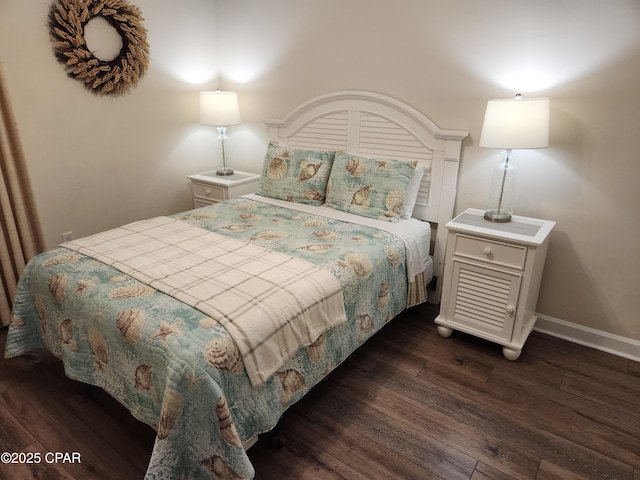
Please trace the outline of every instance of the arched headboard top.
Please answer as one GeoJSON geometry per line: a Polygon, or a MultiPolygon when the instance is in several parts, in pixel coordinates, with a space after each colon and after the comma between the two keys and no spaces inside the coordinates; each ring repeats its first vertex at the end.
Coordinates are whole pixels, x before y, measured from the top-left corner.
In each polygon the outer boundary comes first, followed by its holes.
{"type": "Polygon", "coordinates": [[[347,109],[364,111],[368,110],[376,114],[381,114],[385,106],[390,109],[390,116],[395,116],[393,112],[400,113],[405,117],[414,121],[428,131],[433,138],[446,140],[461,141],[469,134],[465,131],[449,130],[443,130],[422,113],[409,105],[392,97],[376,93],[364,91],[340,91],[319,96],[300,105],[281,120],[266,120],[268,126],[283,129],[294,130],[318,117],[347,109]]]}

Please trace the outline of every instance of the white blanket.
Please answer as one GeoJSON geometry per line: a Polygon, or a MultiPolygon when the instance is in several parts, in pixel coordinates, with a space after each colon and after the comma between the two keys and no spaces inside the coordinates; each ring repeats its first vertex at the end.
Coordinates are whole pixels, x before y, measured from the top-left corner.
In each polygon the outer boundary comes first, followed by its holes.
{"type": "Polygon", "coordinates": [[[139,280],[196,308],[220,322],[227,330],[238,346],[250,379],[255,386],[261,384],[300,348],[310,345],[323,333],[346,320],[343,297],[339,281],[329,272],[306,261],[214,233],[169,217],[156,217],[62,244],[67,248],[97,259],[139,280]]]}

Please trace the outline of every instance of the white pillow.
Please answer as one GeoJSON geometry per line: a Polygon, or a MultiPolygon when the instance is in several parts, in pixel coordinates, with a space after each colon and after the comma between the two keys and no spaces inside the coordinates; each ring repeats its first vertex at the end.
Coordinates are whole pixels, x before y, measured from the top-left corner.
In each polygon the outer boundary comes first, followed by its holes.
{"type": "Polygon", "coordinates": [[[400,218],[407,219],[411,218],[413,210],[414,209],[422,179],[426,171],[426,167],[418,166],[415,170],[413,175],[408,184],[405,199],[400,212],[400,218]]]}

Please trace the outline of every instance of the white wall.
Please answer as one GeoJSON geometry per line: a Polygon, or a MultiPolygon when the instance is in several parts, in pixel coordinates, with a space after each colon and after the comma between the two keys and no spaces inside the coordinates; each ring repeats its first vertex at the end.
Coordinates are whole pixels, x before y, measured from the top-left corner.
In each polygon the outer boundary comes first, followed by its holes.
{"type": "Polygon", "coordinates": [[[219,87],[239,92],[243,124],[229,128],[228,155],[236,168],[259,172],[267,140],[264,118],[280,118],[303,101],[334,90],[361,89],[387,94],[415,106],[443,128],[470,130],[470,137],[464,141],[456,211],[469,207],[484,208],[488,183],[500,153],[477,146],[487,99],[511,97],[515,92],[551,98],[551,147],[522,153],[516,161],[519,171],[517,213],[556,220],[538,307],[540,313],[640,341],[640,257],[638,248],[640,191],[640,87],[640,4],[635,0],[536,0],[397,0],[390,2],[363,0],[132,0],[143,12],[151,46],[151,66],[135,90],[119,98],[96,97],[66,75],[51,53],[46,22],[49,2],[3,0],[0,6],[0,63],[12,100],[49,247],[59,243],[61,233],[72,230],[77,237],[151,215],[171,214],[191,207],[185,175],[215,168],[218,144],[213,129],[198,125],[197,91],[219,87]]]}
{"type": "Polygon", "coordinates": [[[329,0],[301,2],[297,0],[236,0],[216,2],[216,13],[221,42],[220,61],[223,88],[239,91],[245,123],[234,130],[235,160],[257,172],[267,136],[261,120],[282,117],[301,102],[333,90],[362,89],[383,93],[407,102],[432,118],[440,127],[471,131],[464,143],[456,211],[471,207],[484,208],[490,176],[500,157],[498,152],[477,147],[487,99],[511,97],[516,93],[551,98],[551,146],[545,150],[524,151],[515,159],[519,172],[516,213],[556,220],[558,225],[553,233],[537,311],[542,314],[640,341],[640,216],[636,210],[640,204],[640,87],[640,4],[635,0],[547,0],[516,2],[509,0],[402,0],[387,2],[329,0]]]}
{"type": "Polygon", "coordinates": [[[68,77],[53,55],[47,25],[48,1],[3,0],[0,4],[0,66],[11,99],[48,247],[62,242],[61,233],[71,231],[78,237],[145,217],[173,213],[192,208],[186,175],[215,167],[216,131],[198,124],[198,92],[202,89],[217,88],[218,60],[215,53],[214,6],[210,0],[190,0],[188,10],[171,0],[138,0],[134,3],[141,9],[151,48],[151,62],[147,73],[133,90],[119,97],[99,97],[86,90],[81,83],[68,77]]]}

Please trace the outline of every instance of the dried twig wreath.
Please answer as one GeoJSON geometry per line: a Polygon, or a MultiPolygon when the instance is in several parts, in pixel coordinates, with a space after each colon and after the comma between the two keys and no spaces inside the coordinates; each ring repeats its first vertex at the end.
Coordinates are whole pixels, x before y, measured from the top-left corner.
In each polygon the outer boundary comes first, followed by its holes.
{"type": "Polygon", "coordinates": [[[136,6],[130,5],[124,0],[56,0],[51,6],[48,18],[51,39],[55,55],[60,62],[64,64],[69,76],[82,82],[88,90],[100,95],[117,95],[123,93],[138,82],[148,67],[149,45],[146,38],[147,31],[142,24],[143,19],[140,11],[136,6]],[[84,28],[89,21],[98,16],[102,17],[121,35],[123,46],[119,53],[113,60],[105,61],[97,58],[88,50],[84,34],[84,28]]]}

